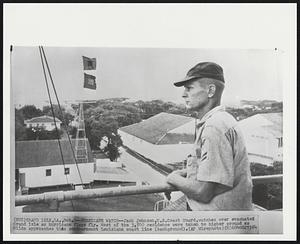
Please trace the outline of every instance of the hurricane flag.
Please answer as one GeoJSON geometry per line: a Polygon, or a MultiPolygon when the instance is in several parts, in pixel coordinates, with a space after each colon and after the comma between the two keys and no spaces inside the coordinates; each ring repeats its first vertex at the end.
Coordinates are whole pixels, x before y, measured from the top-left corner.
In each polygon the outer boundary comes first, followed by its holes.
{"type": "Polygon", "coordinates": [[[83,56],[82,55],[83,61],[83,66],[84,70],[96,70],[96,58],[90,58],[83,56]]]}
{"type": "Polygon", "coordinates": [[[93,89],[95,90],[96,88],[96,77],[92,75],[84,73],[84,88],[93,89]]]}

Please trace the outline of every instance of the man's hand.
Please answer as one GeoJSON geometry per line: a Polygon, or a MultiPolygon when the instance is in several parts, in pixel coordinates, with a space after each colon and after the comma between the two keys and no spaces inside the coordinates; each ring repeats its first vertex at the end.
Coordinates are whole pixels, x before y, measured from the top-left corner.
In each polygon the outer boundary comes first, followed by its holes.
{"type": "Polygon", "coordinates": [[[187,175],[187,170],[185,169],[181,169],[183,170],[176,170],[171,173],[167,176],[166,181],[167,183],[172,184],[173,181],[174,183],[174,179],[175,179],[175,181],[178,176],[183,177],[185,178],[187,175]]]}
{"type": "Polygon", "coordinates": [[[215,189],[216,183],[212,182],[208,182],[196,180],[195,179],[187,178],[187,171],[188,170],[184,169],[182,170],[178,170],[174,171],[166,177],[166,182],[171,185],[175,187],[186,195],[187,197],[203,203],[207,203],[211,201],[211,200],[215,195],[215,189]]]}
{"type": "MultiPolygon", "coordinates": [[[[166,178],[166,182],[170,184],[172,184],[173,180],[173,178],[178,176],[185,177],[187,176],[187,172],[186,169],[182,169],[184,170],[178,170],[174,171],[167,176],[166,178]]],[[[165,192],[165,195],[168,200],[172,199],[171,198],[171,192],[165,192]]]]}
{"type": "Polygon", "coordinates": [[[187,170],[185,169],[181,169],[183,170],[177,170],[172,172],[173,173],[174,172],[175,174],[179,174],[180,176],[185,177],[187,176],[187,170]]]}

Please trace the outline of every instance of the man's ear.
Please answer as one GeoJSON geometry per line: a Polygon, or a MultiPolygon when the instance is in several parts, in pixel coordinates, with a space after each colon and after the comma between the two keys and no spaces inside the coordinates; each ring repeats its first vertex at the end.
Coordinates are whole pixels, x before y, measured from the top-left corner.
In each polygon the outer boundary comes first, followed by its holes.
{"type": "Polygon", "coordinates": [[[208,84],[208,97],[210,98],[214,96],[216,92],[216,86],[214,84],[210,84],[209,86],[208,84]]]}

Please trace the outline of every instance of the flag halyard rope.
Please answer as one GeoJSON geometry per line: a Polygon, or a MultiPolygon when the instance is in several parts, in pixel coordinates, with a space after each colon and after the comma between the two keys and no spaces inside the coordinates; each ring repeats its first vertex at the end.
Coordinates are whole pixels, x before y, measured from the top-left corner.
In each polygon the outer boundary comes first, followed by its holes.
{"type": "Polygon", "coordinates": [[[68,139],[72,152],[72,153],[75,163],[79,176],[81,183],[83,186],[83,182],[82,178],[78,164],[73,147],[68,131],[67,132],[66,122],[63,116],[63,115],[59,100],[56,90],[51,73],[46,56],[44,50],[44,49],[41,45],[41,49],[43,56],[45,60],[46,65],[50,79],[53,89],[58,105],[59,110],[62,116],[63,124],[65,128],[65,130],[67,134],[68,139]]]}

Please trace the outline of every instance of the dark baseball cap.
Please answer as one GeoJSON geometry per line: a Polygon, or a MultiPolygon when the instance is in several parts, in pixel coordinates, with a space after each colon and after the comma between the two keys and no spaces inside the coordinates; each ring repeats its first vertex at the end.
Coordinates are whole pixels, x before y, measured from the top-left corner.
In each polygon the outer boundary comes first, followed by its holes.
{"type": "Polygon", "coordinates": [[[215,63],[211,62],[201,62],[189,70],[185,78],[182,80],[174,83],[174,85],[178,87],[182,86],[187,82],[195,79],[204,78],[210,78],[221,81],[221,82],[225,83],[224,77],[223,70],[221,66],[215,63]]]}

